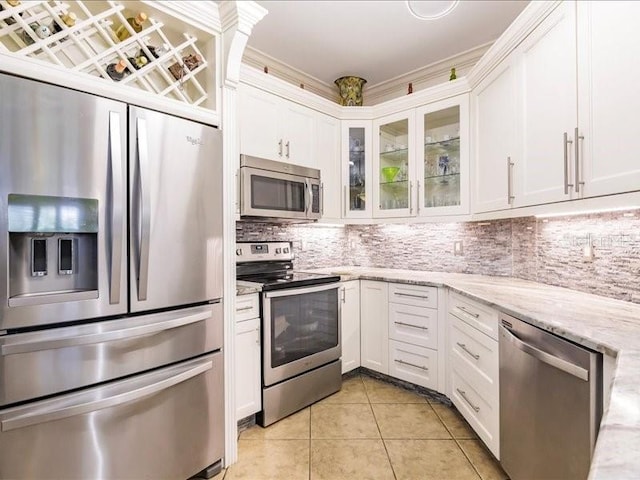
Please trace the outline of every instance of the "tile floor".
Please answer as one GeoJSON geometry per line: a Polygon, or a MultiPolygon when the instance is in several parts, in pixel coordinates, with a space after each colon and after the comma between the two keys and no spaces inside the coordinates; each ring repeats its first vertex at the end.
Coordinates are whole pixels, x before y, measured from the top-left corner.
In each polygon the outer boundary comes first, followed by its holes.
{"type": "Polygon", "coordinates": [[[266,479],[307,480],[395,480],[459,479],[464,480],[503,480],[509,478],[455,409],[439,403],[431,403],[424,397],[362,374],[344,380],[341,391],[267,428],[253,426],[239,435],[239,461],[218,476],[214,480],[266,479]]]}

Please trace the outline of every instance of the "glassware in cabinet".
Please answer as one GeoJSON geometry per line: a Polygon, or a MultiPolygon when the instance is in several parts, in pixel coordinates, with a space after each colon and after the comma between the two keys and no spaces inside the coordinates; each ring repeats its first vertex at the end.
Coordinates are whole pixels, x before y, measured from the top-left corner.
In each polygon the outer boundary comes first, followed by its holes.
{"type": "Polygon", "coordinates": [[[397,120],[382,124],[378,128],[379,139],[378,150],[378,208],[379,212],[398,213],[399,210],[410,209],[410,201],[411,189],[409,143],[410,131],[410,118],[402,118],[397,120]]]}
{"type": "Polygon", "coordinates": [[[343,214],[344,218],[371,218],[372,214],[371,176],[372,172],[371,164],[372,154],[372,124],[370,120],[344,120],[342,124],[342,162],[343,214]]]}
{"type": "Polygon", "coordinates": [[[467,213],[468,205],[468,100],[467,95],[457,98],[449,99],[418,109],[419,136],[417,144],[422,153],[422,157],[418,162],[418,199],[420,203],[419,214],[426,215],[457,213],[467,213]]]}

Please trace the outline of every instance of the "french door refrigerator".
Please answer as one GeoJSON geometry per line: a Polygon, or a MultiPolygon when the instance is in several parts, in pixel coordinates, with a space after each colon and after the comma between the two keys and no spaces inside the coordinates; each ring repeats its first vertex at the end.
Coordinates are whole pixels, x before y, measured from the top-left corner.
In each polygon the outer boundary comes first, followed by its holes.
{"type": "Polygon", "coordinates": [[[167,478],[184,479],[204,470],[212,474],[223,455],[222,264],[221,132],[215,128],[92,95],[0,73],[0,347],[0,478],[167,478]]]}

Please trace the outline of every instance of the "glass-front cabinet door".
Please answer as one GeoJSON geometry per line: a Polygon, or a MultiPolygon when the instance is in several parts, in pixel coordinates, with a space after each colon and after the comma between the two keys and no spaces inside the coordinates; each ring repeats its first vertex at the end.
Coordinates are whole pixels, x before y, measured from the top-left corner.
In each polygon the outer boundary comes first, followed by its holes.
{"type": "Polygon", "coordinates": [[[469,158],[468,95],[466,94],[427,105],[416,110],[417,129],[418,133],[416,142],[418,154],[417,171],[418,215],[425,216],[448,214],[464,214],[469,212],[469,158]]]}
{"type": "Polygon", "coordinates": [[[414,215],[414,194],[413,190],[414,140],[415,117],[414,110],[388,116],[374,121],[374,130],[378,136],[374,143],[374,184],[375,188],[374,207],[374,217],[398,217],[414,215]]]}
{"type": "Polygon", "coordinates": [[[348,120],[342,122],[342,156],[343,214],[344,218],[372,218],[372,193],[371,189],[372,181],[372,134],[372,121],[363,121],[348,120]]]}

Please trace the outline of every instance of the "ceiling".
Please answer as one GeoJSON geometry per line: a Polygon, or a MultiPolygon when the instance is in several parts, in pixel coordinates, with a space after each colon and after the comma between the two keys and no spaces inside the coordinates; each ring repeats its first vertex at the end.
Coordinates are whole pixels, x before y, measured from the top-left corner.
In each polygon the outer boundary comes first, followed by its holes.
{"type": "Polygon", "coordinates": [[[331,0],[319,1],[315,0],[257,1],[270,12],[255,26],[248,42],[249,46],[330,85],[337,78],[347,75],[355,75],[366,79],[369,87],[495,40],[527,5],[529,1],[506,1],[463,0],[448,16],[435,20],[420,20],[410,14],[405,1],[331,0]]]}

